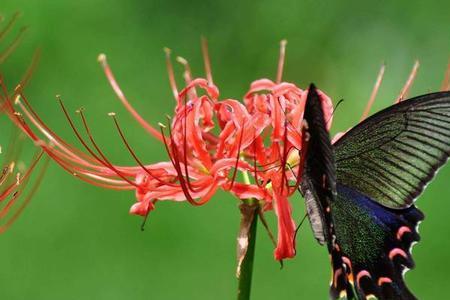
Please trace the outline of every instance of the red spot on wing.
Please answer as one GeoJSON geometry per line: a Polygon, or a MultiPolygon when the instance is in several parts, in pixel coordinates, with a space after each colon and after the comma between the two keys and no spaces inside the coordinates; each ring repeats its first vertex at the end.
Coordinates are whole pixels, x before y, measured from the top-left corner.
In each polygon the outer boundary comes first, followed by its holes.
{"type": "Polygon", "coordinates": [[[392,283],[392,280],[390,278],[386,277],[380,277],[378,281],[378,285],[380,286],[387,283],[392,283]]]}
{"type": "Polygon", "coordinates": [[[389,253],[389,259],[392,260],[395,256],[399,255],[407,259],[408,258],[407,254],[401,249],[399,248],[396,248],[392,249],[389,253]]]}
{"type": "Polygon", "coordinates": [[[359,272],[356,277],[356,281],[358,286],[360,286],[360,282],[358,282],[362,279],[361,278],[366,276],[370,278],[371,278],[371,277],[370,273],[366,270],[363,270],[359,272]]]}
{"type": "Polygon", "coordinates": [[[403,235],[404,234],[408,232],[409,234],[411,231],[411,229],[410,228],[406,226],[403,226],[398,229],[397,234],[396,236],[398,240],[401,240],[403,235]]]}

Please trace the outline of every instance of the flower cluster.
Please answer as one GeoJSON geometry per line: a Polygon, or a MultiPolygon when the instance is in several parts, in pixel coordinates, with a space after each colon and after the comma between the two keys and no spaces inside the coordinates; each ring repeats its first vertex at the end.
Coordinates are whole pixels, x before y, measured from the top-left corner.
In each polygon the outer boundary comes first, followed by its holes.
{"type": "MultiPolygon", "coordinates": [[[[221,99],[218,88],[213,81],[206,43],[202,44],[207,78],[193,78],[186,60],[178,56],[177,61],[185,66],[184,76],[185,86],[180,91],[177,86],[170,56],[170,51],[166,48],[166,55],[170,84],[175,100],[174,114],[157,129],[149,124],[132,106],[120,88],[103,54],[99,56],[99,61],[111,86],[124,106],[149,134],[163,144],[170,160],[147,165],[140,160],[128,142],[115,114],[109,114],[113,119],[120,137],[138,165],[132,167],[113,164],[106,156],[94,139],[83,110],[77,111],[84,128],[85,135],[77,128],[62,101],[58,98],[64,113],[75,134],[85,149],[81,150],[66,142],[47,126],[33,109],[19,85],[12,97],[3,102],[12,120],[57,163],[71,174],[89,183],[106,188],[121,190],[135,190],[137,202],[129,209],[132,214],[146,216],[154,209],[157,202],[165,200],[186,201],[195,206],[203,205],[209,201],[218,189],[228,191],[239,199],[257,202],[262,206],[264,211],[274,210],[278,220],[278,240],[274,255],[277,260],[293,257],[295,253],[294,239],[296,226],[293,219],[289,196],[296,192],[301,179],[301,158],[307,150],[306,140],[307,124],[302,120],[307,92],[292,83],[282,82],[285,47],[284,40],[281,44],[279,65],[276,80],[260,79],[252,83],[242,102],[234,99],[221,99]]],[[[329,126],[332,118],[332,101],[323,92],[318,92],[329,126]]]]}

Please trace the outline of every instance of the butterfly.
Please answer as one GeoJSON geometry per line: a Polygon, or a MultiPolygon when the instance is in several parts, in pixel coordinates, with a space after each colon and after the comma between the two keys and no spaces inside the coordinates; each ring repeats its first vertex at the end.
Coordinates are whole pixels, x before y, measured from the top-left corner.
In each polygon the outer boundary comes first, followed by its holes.
{"type": "Polygon", "coordinates": [[[438,92],[420,96],[397,103],[371,116],[351,129],[332,145],[330,140],[316,87],[312,84],[309,88],[304,117],[308,125],[308,134],[304,141],[308,146],[304,158],[303,178],[300,189],[304,196],[309,220],[315,236],[320,244],[326,244],[331,257],[332,275],[330,293],[331,299],[417,299],[405,284],[403,274],[414,266],[411,251],[413,244],[419,241],[418,226],[425,216],[413,203],[450,155],[450,92],[438,92]]]}

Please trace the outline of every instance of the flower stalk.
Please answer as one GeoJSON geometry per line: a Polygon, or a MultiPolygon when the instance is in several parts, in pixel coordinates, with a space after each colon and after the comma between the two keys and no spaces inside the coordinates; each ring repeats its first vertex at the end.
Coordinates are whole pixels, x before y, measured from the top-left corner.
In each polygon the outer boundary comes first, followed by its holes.
{"type": "Polygon", "coordinates": [[[237,300],[246,300],[250,299],[252,279],[255,250],[258,216],[260,208],[259,204],[252,199],[244,201],[240,206],[241,216],[241,222],[240,231],[238,239],[238,268],[237,272],[238,284],[237,300]],[[243,246],[245,247],[245,255],[241,253],[243,246]]]}

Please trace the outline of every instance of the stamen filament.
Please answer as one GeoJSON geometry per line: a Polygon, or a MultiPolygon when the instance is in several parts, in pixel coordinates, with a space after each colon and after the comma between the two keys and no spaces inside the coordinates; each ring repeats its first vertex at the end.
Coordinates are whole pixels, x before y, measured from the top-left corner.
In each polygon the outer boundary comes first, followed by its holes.
{"type": "Polygon", "coordinates": [[[124,135],[123,131],[119,125],[117,118],[115,114],[114,115],[110,114],[111,118],[112,117],[119,134],[123,142],[131,155],[134,159],[145,172],[151,177],[159,182],[159,183],[170,186],[176,186],[176,185],[169,182],[166,182],[153,175],[149,169],[145,166],[137,156],[127,141],[124,135]]]}
{"type": "Polygon", "coordinates": [[[383,78],[384,76],[385,69],[385,65],[383,63],[382,65],[377,76],[377,78],[368,102],[361,117],[360,122],[361,122],[365,119],[366,119],[375,100],[379,89],[383,78]]]}
{"type": "Polygon", "coordinates": [[[209,85],[213,85],[214,84],[212,74],[210,60],[208,48],[208,44],[206,38],[202,36],[201,39],[201,46],[203,55],[205,71],[206,76],[209,85]]]}
{"type": "Polygon", "coordinates": [[[441,91],[449,91],[450,89],[450,62],[449,62],[447,67],[443,82],[442,81],[441,91]]]}
{"type": "Polygon", "coordinates": [[[107,62],[106,54],[100,54],[98,57],[98,61],[99,61],[107,79],[110,84],[116,95],[122,103],[127,110],[145,130],[158,140],[162,141],[162,137],[160,135],[159,131],[152,126],[146,121],[143,118],[134,108],[129,102],[125,96],[116,80],[114,75],[112,71],[107,62]]]}
{"type": "Polygon", "coordinates": [[[130,184],[136,187],[140,187],[137,184],[131,181],[124,175],[108,160],[104,154],[100,149],[94,139],[89,127],[88,127],[86,119],[82,110],[79,110],[79,113],[86,132],[92,144],[97,151],[99,155],[103,158],[103,161],[107,167],[114,171],[117,175],[130,184]]]}
{"type": "Polygon", "coordinates": [[[286,41],[285,39],[280,42],[280,51],[278,64],[276,82],[277,84],[281,83],[282,79],[284,65],[285,61],[285,57],[287,40],[286,41]]]}
{"type": "Polygon", "coordinates": [[[6,35],[10,32],[14,25],[17,21],[20,16],[20,13],[18,12],[16,12],[8,23],[0,33],[0,42],[3,40],[6,35]]]}
{"type": "Polygon", "coordinates": [[[414,65],[409,76],[407,81],[404,86],[399,96],[396,101],[396,103],[398,103],[404,100],[408,93],[416,76],[418,69],[420,65],[418,60],[416,60],[414,65]]]}
{"type": "Polygon", "coordinates": [[[173,67],[170,56],[171,56],[171,50],[168,48],[164,48],[164,50],[166,58],[166,63],[169,79],[169,83],[172,90],[173,95],[175,100],[179,103],[179,95],[176,83],[174,74],[173,67]]]}
{"type": "Polygon", "coordinates": [[[20,43],[27,29],[27,27],[25,27],[21,29],[19,33],[16,37],[6,49],[1,53],[0,54],[0,64],[4,62],[9,55],[15,50],[20,43]]]}

